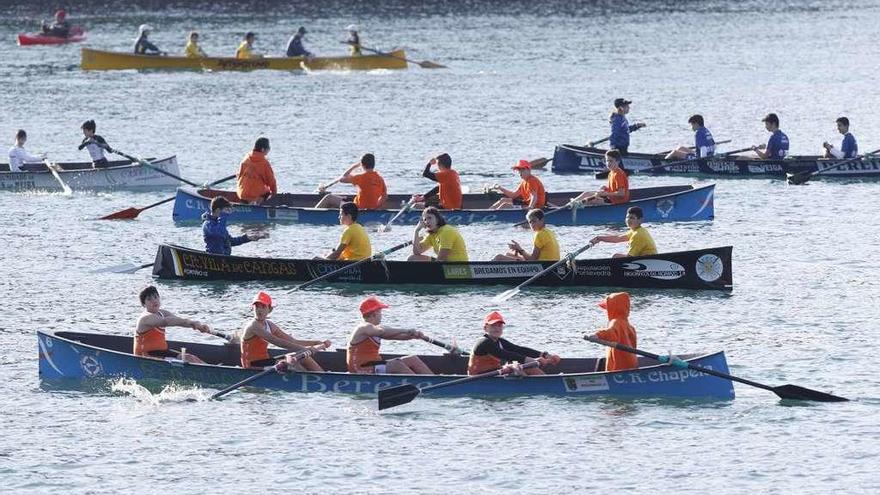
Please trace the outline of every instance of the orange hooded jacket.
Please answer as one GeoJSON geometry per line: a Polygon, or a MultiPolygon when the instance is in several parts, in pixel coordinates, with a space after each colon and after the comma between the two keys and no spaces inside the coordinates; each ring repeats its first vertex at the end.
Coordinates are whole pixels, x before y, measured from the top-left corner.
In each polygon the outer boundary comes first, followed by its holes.
{"type": "Polygon", "coordinates": [[[274,173],[270,164],[266,157],[265,153],[258,151],[251,151],[241,162],[238,175],[237,190],[238,197],[245,202],[252,202],[262,197],[268,193],[273,195],[277,194],[277,187],[274,173]]]}
{"type": "MultiPolygon", "coordinates": [[[[608,328],[597,331],[596,336],[604,340],[615,342],[632,347],[637,347],[637,339],[635,327],[631,326],[628,320],[630,312],[630,295],[624,292],[610,294],[603,302],[606,309],[609,321],[608,328]]],[[[606,358],[606,371],[614,371],[638,368],[637,355],[612,348],[608,348],[606,358]]]]}

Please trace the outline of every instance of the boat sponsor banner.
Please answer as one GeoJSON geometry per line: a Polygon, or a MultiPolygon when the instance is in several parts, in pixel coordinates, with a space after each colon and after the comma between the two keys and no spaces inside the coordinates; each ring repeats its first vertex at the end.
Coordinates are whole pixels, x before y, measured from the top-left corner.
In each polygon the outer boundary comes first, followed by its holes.
{"type": "Polygon", "coordinates": [[[216,257],[206,254],[202,254],[184,251],[174,251],[180,261],[183,272],[187,275],[206,278],[211,273],[264,275],[279,276],[293,276],[297,274],[297,268],[294,262],[282,260],[237,259],[233,260],[216,257]]]}
{"type": "MultiPolygon", "coordinates": [[[[678,369],[671,366],[665,366],[654,370],[648,371],[642,370],[631,372],[615,373],[608,376],[613,383],[622,385],[671,382],[684,382],[691,379],[697,379],[710,376],[700,372],[689,368],[685,369],[678,369]]],[[[714,369],[709,365],[703,365],[707,369],[714,369]]]]}
{"type": "MultiPolygon", "coordinates": [[[[311,280],[343,268],[348,265],[341,263],[328,263],[310,263],[307,265],[311,280]]],[[[359,282],[363,281],[363,273],[361,269],[363,265],[360,265],[341,272],[337,275],[330,279],[337,282],[359,282]]]]}
{"type": "Polygon", "coordinates": [[[565,377],[563,380],[566,392],[594,392],[607,391],[609,390],[609,386],[606,375],[588,376],[590,375],[584,375],[580,376],[575,376],[565,377]]]}
{"type": "Polygon", "coordinates": [[[647,277],[662,280],[675,280],[684,277],[686,273],[685,268],[679,264],[672,261],[655,259],[641,259],[625,263],[622,265],[624,277],[647,277]]]}
{"type": "Polygon", "coordinates": [[[473,265],[443,265],[444,278],[449,279],[482,279],[505,278],[528,278],[542,271],[544,267],[540,264],[524,263],[509,263],[505,264],[473,265]]]}

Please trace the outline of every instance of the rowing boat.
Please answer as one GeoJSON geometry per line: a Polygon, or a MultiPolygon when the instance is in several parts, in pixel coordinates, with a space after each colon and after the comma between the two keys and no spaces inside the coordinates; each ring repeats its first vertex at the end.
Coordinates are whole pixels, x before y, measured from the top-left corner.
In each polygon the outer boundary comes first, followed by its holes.
{"type": "MultiPolygon", "coordinates": [[[[237,367],[240,358],[238,346],[169,341],[169,348],[183,348],[211,364],[193,364],[170,358],[162,360],[133,356],[132,337],[89,333],[38,331],[39,375],[44,383],[59,386],[78,386],[99,380],[108,381],[124,377],[134,379],[145,385],[170,383],[221,388],[240,381],[262,371],[237,367]]],[[[638,369],[614,372],[596,372],[597,366],[604,370],[604,360],[589,358],[563,359],[559,365],[545,367],[546,376],[490,378],[432,391],[430,395],[483,396],[614,396],[636,398],[666,398],[730,400],[735,396],[732,382],[689,369],[680,369],[640,356],[638,369]]],[[[345,352],[338,350],[334,352],[319,352],[315,358],[326,372],[293,372],[284,374],[272,373],[252,384],[261,388],[293,392],[327,392],[375,396],[379,390],[404,384],[413,384],[423,387],[462,378],[468,364],[464,357],[448,355],[419,356],[437,375],[371,375],[346,373],[345,352]]],[[[722,352],[678,356],[690,363],[725,373],[729,371],[725,356],[722,352]]],[[[272,354],[277,357],[281,351],[273,350],[272,354]]],[[[383,354],[388,359],[400,356],[383,354]]]]}
{"type": "Polygon", "coordinates": [[[84,41],[86,38],[86,33],[82,27],[77,26],[70,28],[70,35],[66,37],[47,35],[43,33],[20,33],[17,38],[19,46],[40,45],[57,45],[84,41]]]}
{"type": "MultiPolygon", "coordinates": [[[[741,158],[734,156],[700,159],[691,161],[673,160],[666,159],[664,155],[644,153],[629,153],[623,160],[623,167],[630,171],[656,175],[687,175],[739,177],[766,177],[783,178],[788,174],[808,173],[830,167],[828,171],[822,173],[820,177],[857,178],[880,177],[880,157],[863,157],[856,160],[828,159],[817,156],[794,156],[783,159],[769,160],[741,158]],[[675,163],[663,169],[661,165],[675,163]]],[[[606,170],[604,159],[605,149],[568,145],[558,145],[554,153],[552,169],[554,173],[594,173],[606,170]]]]}
{"type": "MultiPolygon", "coordinates": [[[[644,210],[644,222],[695,221],[714,219],[714,183],[700,187],[685,185],[631,189],[631,201],[623,204],[568,209],[545,216],[546,223],[554,225],[587,225],[620,224],[628,207],[639,206],[644,210]]],[[[228,219],[229,223],[254,223],[277,222],[325,225],[338,225],[338,209],[323,209],[313,208],[322,196],[315,194],[286,193],[275,195],[262,205],[234,204],[228,219]]],[[[494,210],[489,207],[499,198],[498,193],[463,194],[463,210],[441,210],[447,221],[454,225],[493,222],[514,223],[524,221],[525,209],[494,210]]],[[[173,220],[179,224],[202,222],[202,214],[208,211],[211,198],[222,195],[234,203],[239,202],[235,192],[206,189],[198,190],[179,188],[174,203],[173,220]]],[[[386,224],[398,213],[400,209],[361,210],[358,221],[363,224],[386,224]]],[[[564,205],[581,192],[547,193],[547,201],[553,204],[564,205]]],[[[419,221],[420,211],[413,210],[403,213],[396,221],[400,224],[414,225],[419,221]]],[[[411,197],[411,195],[389,195],[388,204],[403,206],[411,197]]]]}
{"type": "MultiPolygon", "coordinates": [[[[150,189],[176,187],[180,182],[151,168],[129,160],[119,161],[109,161],[109,167],[93,168],[91,162],[59,162],[57,170],[62,179],[72,190],[150,189]]],[[[43,163],[29,163],[24,165],[24,170],[9,171],[9,164],[0,164],[0,190],[23,191],[40,190],[53,191],[61,189],[60,185],[43,163]]],[[[176,175],[180,175],[179,167],[175,155],[161,160],[148,159],[154,167],[176,175]]]]}
{"type": "MultiPolygon", "coordinates": [[[[554,287],[611,287],[665,289],[732,290],[731,246],[723,247],[636,257],[577,260],[574,266],[563,264],[535,281],[534,285],[554,287]]],[[[305,282],[339,269],[354,262],[306,259],[290,259],[226,256],[163,243],[158,249],[153,268],[155,278],[207,281],[220,280],[267,280],[305,282]]],[[[367,284],[516,285],[547,268],[553,262],[440,262],[430,263],[385,260],[368,262],[343,272],[327,283],[367,284]]]]}
{"type": "Polygon", "coordinates": [[[86,70],[121,70],[128,69],[145,70],[149,69],[166,70],[244,71],[266,69],[291,71],[312,70],[354,70],[403,69],[407,67],[405,50],[397,50],[385,55],[374,55],[327,57],[269,57],[245,59],[239,59],[232,57],[204,57],[200,58],[177,56],[140,55],[131,53],[104,51],[87,48],[82,48],[81,57],[81,69],[86,70]]]}

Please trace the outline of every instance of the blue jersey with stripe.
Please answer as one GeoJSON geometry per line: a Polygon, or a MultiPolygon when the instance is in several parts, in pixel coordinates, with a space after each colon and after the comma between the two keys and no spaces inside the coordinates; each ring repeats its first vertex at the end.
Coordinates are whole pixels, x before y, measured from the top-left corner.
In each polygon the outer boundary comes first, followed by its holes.
{"type": "Polygon", "coordinates": [[[855,137],[851,133],[847,132],[844,136],[841,146],[841,151],[843,154],[843,158],[855,158],[858,154],[858,146],[855,137]]]}
{"type": "Polygon", "coordinates": [[[779,159],[783,158],[787,155],[789,148],[789,138],[780,130],[778,129],[774,131],[769,139],[766,147],[766,151],[768,159],[779,159]]]}
{"type": "Polygon", "coordinates": [[[695,133],[695,153],[698,158],[714,156],[715,151],[715,141],[710,131],[705,127],[699,127],[695,133]]]}

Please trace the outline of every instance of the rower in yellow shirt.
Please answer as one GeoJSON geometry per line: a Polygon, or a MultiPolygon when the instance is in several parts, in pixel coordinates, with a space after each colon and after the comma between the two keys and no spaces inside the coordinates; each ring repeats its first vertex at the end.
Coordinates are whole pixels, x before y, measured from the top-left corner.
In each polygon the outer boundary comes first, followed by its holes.
{"type": "Polygon", "coordinates": [[[244,40],[240,44],[236,52],[235,58],[242,59],[260,58],[264,55],[254,51],[253,45],[256,37],[256,34],[252,32],[247,32],[244,40]]]}
{"type": "Polygon", "coordinates": [[[589,242],[594,245],[600,242],[618,243],[625,242],[629,242],[629,249],[626,254],[620,253],[613,254],[613,257],[626,257],[656,255],[657,249],[653,239],[648,231],[642,226],[643,210],[639,207],[630,207],[627,211],[625,219],[626,223],[630,230],[622,235],[608,235],[596,236],[589,242]]]}
{"type": "Polygon", "coordinates": [[[468,262],[468,256],[465,242],[458,230],[447,223],[436,207],[429,207],[422,211],[421,218],[413,233],[413,253],[407,261],[433,261],[468,262]],[[431,248],[435,251],[436,258],[421,254],[431,248]],[[421,232],[424,228],[428,233],[427,237],[421,238],[421,232]]]}
{"type": "Polygon", "coordinates": [[[189,58],[198,58],[207,57],[207,55],[198,44],[199,40],[199,34],[195,31],[190,32],[188,37],[188,41],[185,47],[185,56],[189,58]]]}
{"type": "Polygon", "coordinates": [[[508,253],[495,256],[494,261],[560,261],[560,249],[555,234],[545,226],[544,213],[542,209],[532,209],[527,213],[526,218],[531,229],[535,232],[534,241],[534,247],[532,253],[526,252],[518,242],[513,239],[508,245],[510,250],[508,253]]]}
{"type": "Polygon", "coordinates": [[[367,233],[361,224],[357,223],[358,211],[358,207],[352,202],[345,202],[340,206],[339,213],[339,223],[345,227],[337,247],[325,257],[325,259],[334,260],[354,261],[369,258],[372,254],[370,239],[367,233]]]}

